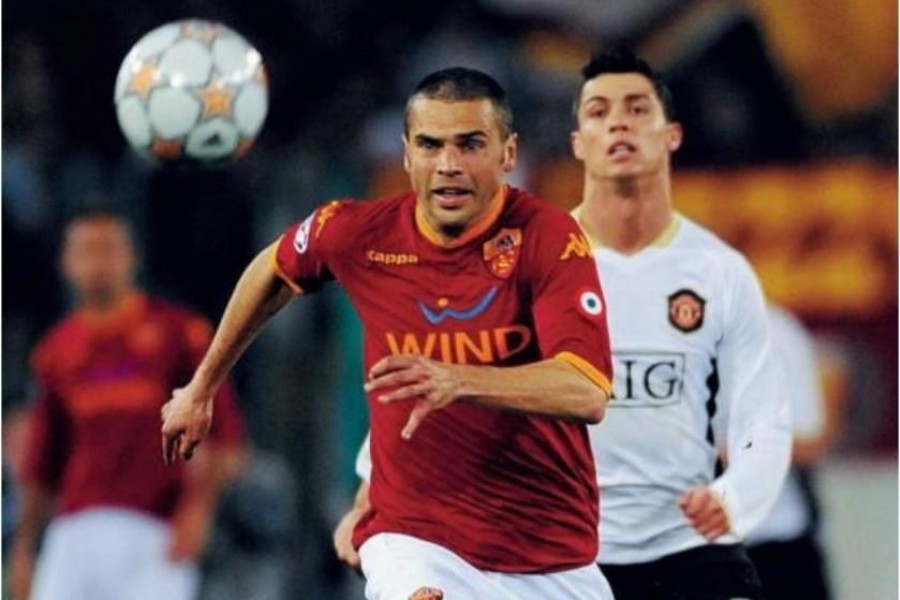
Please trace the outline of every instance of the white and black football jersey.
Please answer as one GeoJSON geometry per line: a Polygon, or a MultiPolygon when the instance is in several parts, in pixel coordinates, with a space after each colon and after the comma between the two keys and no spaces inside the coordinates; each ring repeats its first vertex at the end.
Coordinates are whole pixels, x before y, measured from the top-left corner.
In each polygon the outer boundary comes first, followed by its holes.
{"type": "Polygon", "coordinates": [[[644,562],[708,543],[691,526],[677,504],[680,494],[693,487],[710,484],[725,502],[733,532],[719,538],[716,543],[735,543],[763,519],[776,498],[789,463],[791,438],[789,410],[770,348],[765,302],[757,278],[745,258],[706,229],[678,215],[654,244],[632,255],[623,255],[594,243],[594,254],[605,294],[614,360],[613,395],[602,423],[589,427],[600,487],[600,563],[621,564],[644,562]],[[717,413],[727,425],[728,467],[721,473],[713,420],[717,413]]]}

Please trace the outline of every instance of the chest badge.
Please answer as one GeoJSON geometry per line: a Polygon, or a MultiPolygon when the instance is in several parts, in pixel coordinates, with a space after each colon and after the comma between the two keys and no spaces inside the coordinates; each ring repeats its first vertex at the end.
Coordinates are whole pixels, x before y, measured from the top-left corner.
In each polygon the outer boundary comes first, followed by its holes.
{"type": "Polygon", "coordinates": [[[703,324],[706,300],[690,289],[682,289],[668,296],[668,314],[669,322],[677,329],[685,333],[689,333],[698,330],[703,324]]]}
{"type": "Polygon", "coordinates": [[[496,276],[502,279],[507,279],[513,271],[518,261],[522,243],[522,230],[505,228],[500,230],[498,234],[483,244],[483,257],[490,271],[496,276]]]}

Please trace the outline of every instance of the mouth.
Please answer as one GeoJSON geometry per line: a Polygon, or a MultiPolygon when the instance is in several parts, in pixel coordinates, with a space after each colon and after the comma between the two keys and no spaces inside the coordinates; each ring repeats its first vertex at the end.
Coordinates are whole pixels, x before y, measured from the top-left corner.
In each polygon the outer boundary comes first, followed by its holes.
{"type": "Polygon", "coordinates": [[[637,150],[636,146],[627,142],[621,141],[611,145],[607,151],[607,156],[608,156],[614,159],[620,159],[627,158],[635,154],[637,150]]]}
{"type": "Polygon", "coordinates": [[[455,209],[464,205],[474,195],[471,189],[456,186],[445,186],[431,189],[431,194],[436,200],[439,206],[446,209],[455,209]]]}

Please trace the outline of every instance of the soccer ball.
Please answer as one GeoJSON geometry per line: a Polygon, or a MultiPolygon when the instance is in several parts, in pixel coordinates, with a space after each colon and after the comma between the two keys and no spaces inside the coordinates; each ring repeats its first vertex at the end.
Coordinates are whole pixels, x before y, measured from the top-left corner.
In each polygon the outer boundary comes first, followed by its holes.
{"type": "Polygon", "coordinates": [[[158,27],[141,38],[127,54],[118,73],[114,98],[119,125],[131,146],[142,153],[165,161],[218,165],[238,158],[248,151],[264,122],[268,106],[267,78],[260,54],[242,36],[222,24],[199,20],[183,20],[158,27]]]}

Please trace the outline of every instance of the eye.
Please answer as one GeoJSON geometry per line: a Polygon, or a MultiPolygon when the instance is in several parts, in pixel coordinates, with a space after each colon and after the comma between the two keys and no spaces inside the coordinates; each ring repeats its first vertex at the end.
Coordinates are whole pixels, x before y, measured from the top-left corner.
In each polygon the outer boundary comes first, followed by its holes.
{"type": "Polygon", "coordinates": [[[463,141],[461,145],[463,149],[468,151],[472,151],[480,149],[484,147],[484,143],[481,139],[470,138],[463,141]]]}
{"type": "Polygon", "coordinates": [[[632,110],[633,114],[637,114],[640,115],[649,113],[650,109],[649,104],[642,102],[641,103],[637,103],[632,106],[632,110]]]}
{"type": "Polygon", "coordinates": [[[418,138],[417,146],[422,149],[431,150],[439,148],[439,143],[435,140],[427,138],[418,138]]]}

